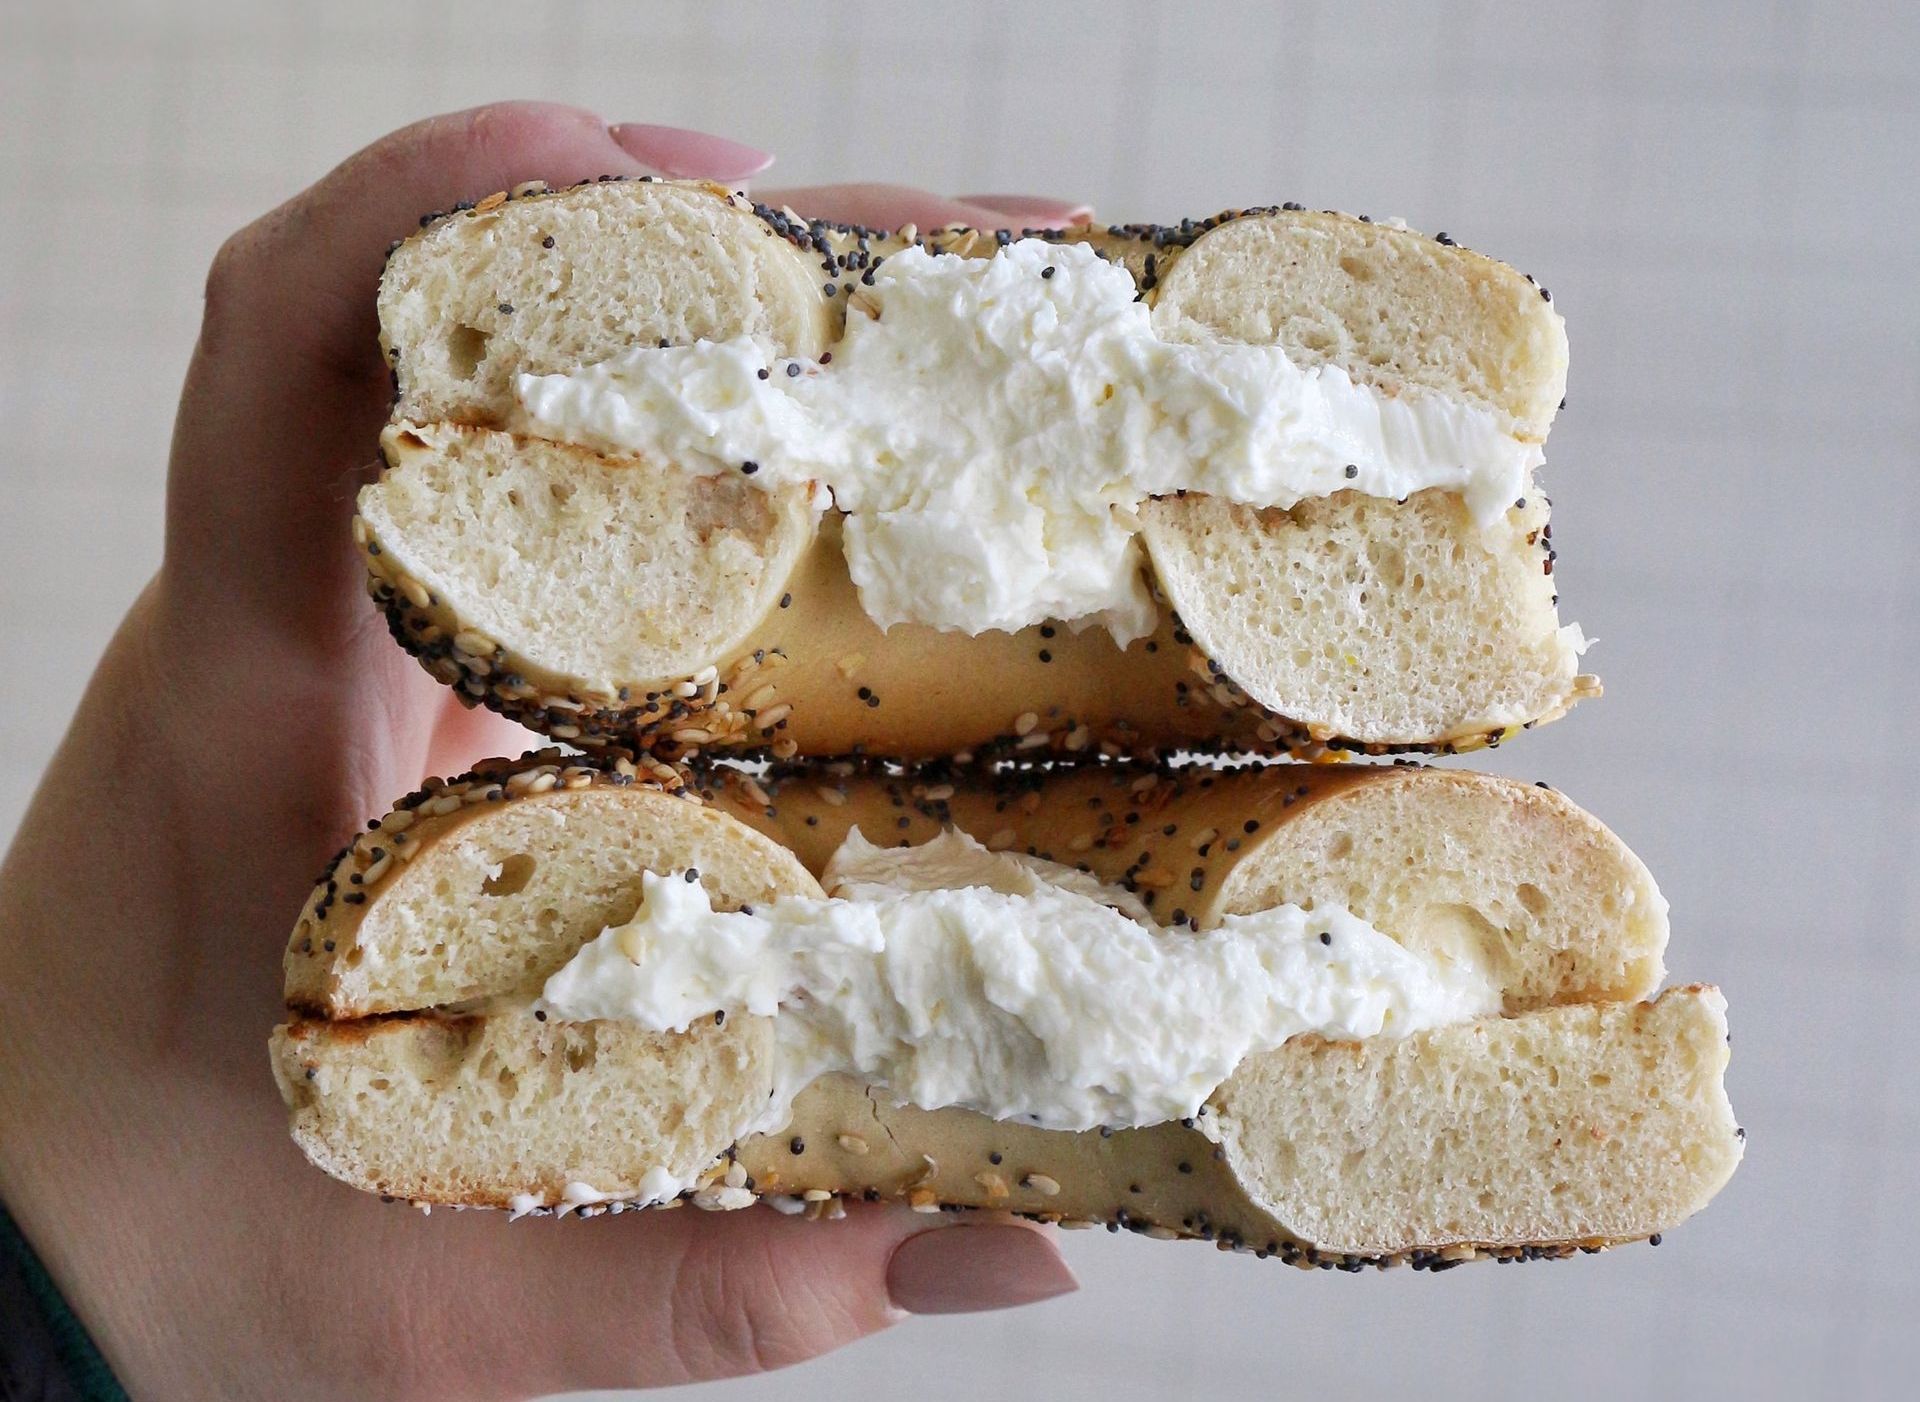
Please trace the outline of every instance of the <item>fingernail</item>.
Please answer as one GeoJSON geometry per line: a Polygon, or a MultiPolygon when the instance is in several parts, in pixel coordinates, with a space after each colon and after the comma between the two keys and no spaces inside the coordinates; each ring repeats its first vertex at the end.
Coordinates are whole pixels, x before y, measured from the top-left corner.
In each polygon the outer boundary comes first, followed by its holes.
{"type": "Polygon", "coordinates": [[[959,197],[965,202],[990,208],[1033,227],[1060,227],[1090,222],[1094,210],[1090,204],[1052,198],[1005,194],[977,194],[959,197]]]}
{"type": "Polygon", "coordinates": [[[741,180],[765,170],[773,163],[774,155],[725,138],[691,130],[640,123],[619,123],[608,128],[611,136],[624,150],[659,174],[678,178],[703,178],[721,181],[741,180]]]}
{"type": "Polygon", "coordinates": [[[904,1240],[894,1251],[887,1271],[887,1287],[894,1306],[915,1314],[944,1314],[988,1311],[1035,1303],[1077,1290],[1079,1284],[1050,1237],[1034,1229],[1013,1225],[985,1224],[940,1227],[904,1240]]]}

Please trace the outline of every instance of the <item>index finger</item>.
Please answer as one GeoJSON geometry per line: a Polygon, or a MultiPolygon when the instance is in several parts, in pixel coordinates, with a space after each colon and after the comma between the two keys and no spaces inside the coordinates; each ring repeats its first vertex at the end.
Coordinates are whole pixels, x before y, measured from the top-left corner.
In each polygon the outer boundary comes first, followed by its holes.
{"type": "Polygon", "coordinates": [[[738,163],[743,147],[665,128],[611,128],[592,112],[554,104],[513,102],[428,119],[384,138],[351,157],[306,191],[227,240],[209,274],[203,322],[176,423],[168,502],[167,571],[192,608],[258,609],[257,619],[329,643],[340,622],[340,601],[356,595],[358,574],[345,532],[357,471],[369,462],[389,401],[389,376],[378,352],[374,293],[390,243],[419,227],[425,212],[476,199],[538,176],[556,185],[597,177],[647,174],[657,164],[738,163]]]}

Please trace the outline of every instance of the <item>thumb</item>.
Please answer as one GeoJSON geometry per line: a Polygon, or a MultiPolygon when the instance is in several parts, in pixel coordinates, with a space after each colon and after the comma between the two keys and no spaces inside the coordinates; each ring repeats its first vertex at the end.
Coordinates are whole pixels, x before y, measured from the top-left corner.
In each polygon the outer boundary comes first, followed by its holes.
{"type": "Polygon", "coordinates": [[[958,1224],[947,1229],[922,1230],[900,1242],[892,1252],[887,1269],[887,1290],[894,1307],[914,1315],[981,1312],[1033,1303],[1077,1290],[1079,1283],[1060,1254],[1051,1233],[1027,1223],[1010,1219],[958,1224]]]}
{"type": "Polygon", "coordinates": [[[690,1377],[715,1377],[787,1366],[845,1346],[915,1314],[951,1314],[990,1311],[1039,1302],[1078,1288],[1051,1232],[1003,1215],[978,1221],[893,1207],[855,1205],[843,1220],[812,1222],[762,1209],[725,1215],[693,1214],[689,1225],[696,1229],[671,1306],[676,1354],[690,1377]]]}
{"type": "MultiPolygon", "coordinates": [[[[556,1391],[656,1386],[770,1370],[830,1352],[914,1315],[974,1312],[1039,1302],[1078,1288],[1050,1232],[1007,1216],[950,1217],[855,1203],[843,1220],[812,1222],[760,1208],[724,1214],[686,1210],[637,1213],[587,1224],[520,1223],[493,1244],[515,1258],[495,1279],[512,1279],[527,1307],[511,1307],[515,1318],[542,1321],[552,1335],[520,1356],[542,1361],[541,1375],[516,1381],[556,1391]],[[555,1298],[577,1305],[556,1313],[555,1298]]],[[[498,1220],[471,1225],[500,1234],[498,1220]]]]}

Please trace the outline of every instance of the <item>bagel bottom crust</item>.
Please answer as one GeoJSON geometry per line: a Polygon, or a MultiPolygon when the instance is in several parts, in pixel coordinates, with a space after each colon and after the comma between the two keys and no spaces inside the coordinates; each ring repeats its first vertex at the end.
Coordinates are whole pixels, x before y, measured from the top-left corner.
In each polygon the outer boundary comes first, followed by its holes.
{"type": "Polygon", "coordinates": [[[1487,533],[1454,495],[1436,487],[1394,504],[1345,492],[1286,511],[1247,512],[1202,497],[1157,499],[1145,515],[1162,608],[1156,631],[1121,650],[1104,631],[1052,624],[969,636],[906,623],[882,630],[867,613],[847,567],[840,517],[830,512],[815,528],[795,499],[760,514],[687,506],[684,479],[573,447],[446,423],[392,425],[383,439],[390,470],[364,493],[353,526],[371,593],[396,641],[468,704],[483,704],[553,738],[593,750],[640,749],[677,760],[708,754],[823,755],[855,751],[925,760],[967,751],[981,758],[1222,751],[1309,756],[1331,751],[1452,754],[1500,744],[1598,691],[1559,632],[1543,498],[1487,533]],[[655,541],[641,523],[659,517],[717,515],[764,565],[698,579],[610,561],[605,541],[525,508],[484,516],[506,472],[535,500],[602,501],[625,522],[616,539],[678,563],[712,552],[712,537],[662,525],[655,541]],[[636,613],[652,617],[719,611],[731,625],[645,654],[608,652],[636,613]],[[465,540],[447,539],[430,506],[478,473],[486,484],[465,540]],[[501,540],[518,542],[511,558],[549,560],[517,587],[476,577],[501,540]],[[559,616],[557,598],[620,602],[559,616]],[[450,479],[430,491],[421,474],[450,479]]]}
{"type": "MultiPolygon", "coordinates": [[[[843,1199],[902,1202],[918,1211],[1004,1210],[1042,1221],[1205,1241],[1306,1267],[1352,1269],[1396,1263],[1440,1270],[1472,1258],[1543,1259],[1659,1235],[1702,1206],[1735,1170],[1744,1144],[1721,1084],[1726,1058],[1724,1003],[1714,989],[1682,988],[1649,1003],[1570,1005],[1387,1041],[1343,1045],[1303,1037],[1244,1065],[1194,1121],[1074,1134],[992,1120],[966,1111],[893,1106],[846,1077],[825,1077],[802,1094],[781,1131],[713,1143],[710,1164],[683,1198],[705,1208],[741,1208],[763,1199],[785,1210],[834,1217],[843,1199]],[[1314,1238],[1313,1217],[1341,1223],[1342,1238],[1314,1238]]],[[[272,1057],[298,1143],[319,1166],[357,1187],[414,1203],[600,1215],[634,1206],[664,1133],[685,1134],[674,1113],[620,1122],[626,1101],[659,1094],[656,1035],[601,1023],[594,1057],[556,1055],[540,1041],[564,1031],[512,1012],[456,1019],[428,1013],[339,1023],[297,1022],[275,1032],[272,1057]]],[[[747,1116],[762,1080],[714,1064],[691,1110],[710,1126],[731,1090],[747,1116]]]]}

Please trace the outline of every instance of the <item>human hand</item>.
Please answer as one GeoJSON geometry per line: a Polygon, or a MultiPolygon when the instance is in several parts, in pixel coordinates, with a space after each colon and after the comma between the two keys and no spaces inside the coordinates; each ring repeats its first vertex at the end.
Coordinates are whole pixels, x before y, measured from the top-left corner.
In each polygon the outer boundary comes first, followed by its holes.
{"type": "MultiPolygon", "coordinates": [[[[503,104],[427,121],[383,139],[227,242],[216,259],[172,442],[164,563],[112,640],[0,873],[0,1200],[5,1202],[135,1398],[484,1398],[679,1382],[780,1366],[832,1349],[914,1313],[987,1309],[1039,1300],[1074,1287],[1048,1233],[1012,1221],[962,1225],[897,1209],[856,1207],[838,1224],[807,1224],[768,1211],[633,1213],[582,1224],[507,1224],[495,1213],[419,1216],[343,1188],[300,1161],[267,1067],[266,1034],[279,1015],[283,934],[328,854],[421,777],[528,747],[527,734],[489,713],[464,711],[391,642],[364,594],[347,524],[390,401],[372,310],[384,249],[422,213],[540,176],[557,185],[600,174],[701,175],[737,183],[769,159],[732,142],[662,127],[608,126],[590,113],[542,104],[503,104]]],[[[1038,225],[1085,216],[1070,203],[994,196],[956,202],[888,186],[842,186],[765,196],[807,215],[874,224],[1038,225]]]]}

